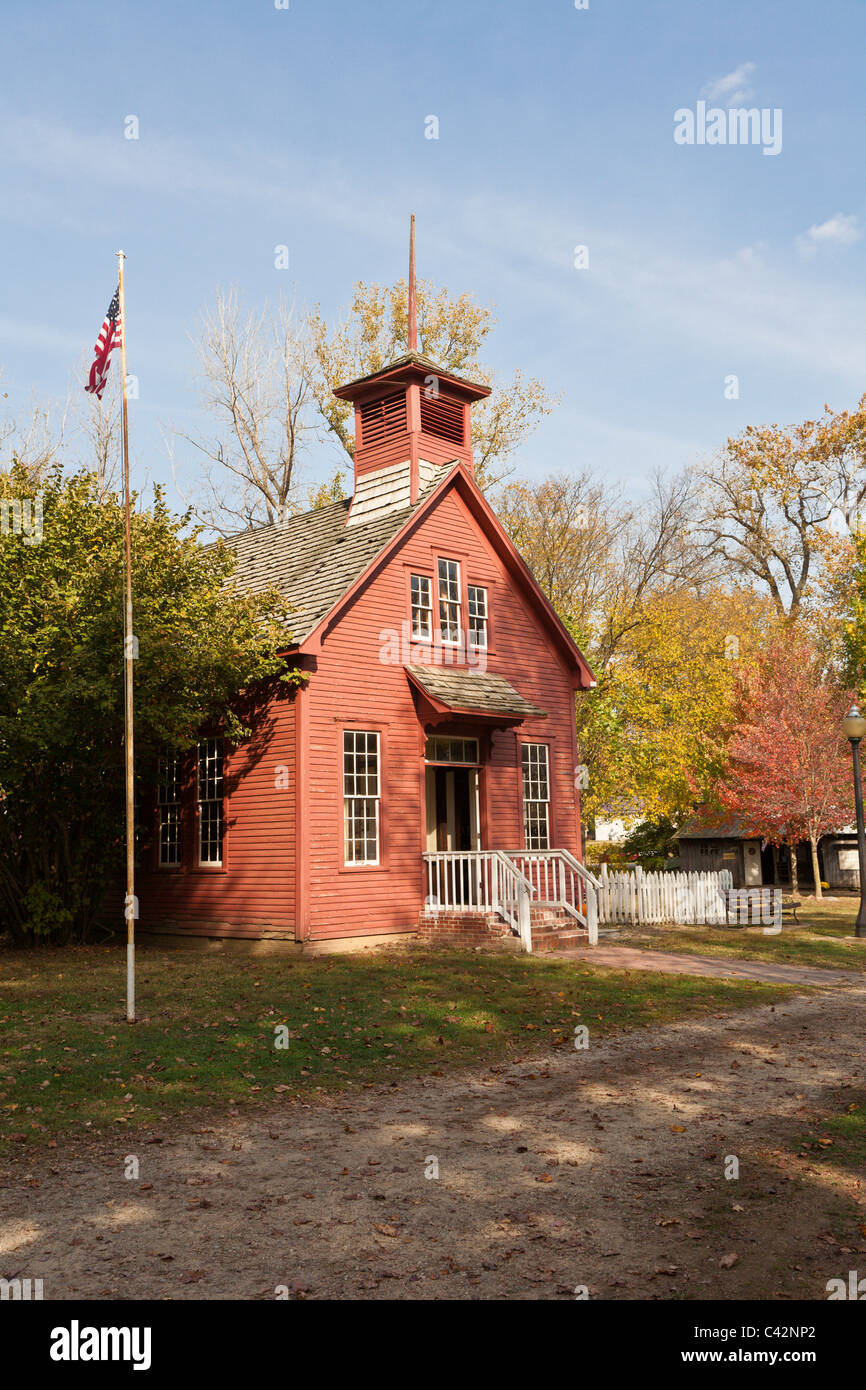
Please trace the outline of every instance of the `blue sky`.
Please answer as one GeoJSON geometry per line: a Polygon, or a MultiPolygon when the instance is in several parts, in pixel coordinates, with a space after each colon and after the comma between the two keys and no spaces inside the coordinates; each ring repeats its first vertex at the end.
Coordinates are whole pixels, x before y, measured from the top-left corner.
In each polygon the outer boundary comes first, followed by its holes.
{"type": "MultiPolygon", "coordinates": [[[[0,99],[0,244],[5,275],[0,317],[0,362],[9,409],[22,412],[32,395],[61,400],[74,388],[115,284],[115,249],[127,251],[128,368],[141,382],[131,419],[137,478],[171,478],[162,432],[202,426],[189,332],[220,286],[236,285],[251,307],[287,294],[332,316],[347,303],[355,279],[389,281],[404,273],[409,211],[417,213],[419,273],[496,305],[498,323],[485,358],[506,374],[519,365],[563,398],[516,460],[524,475],[591,466],[638,492],[655,465],[679,467],[711,454],[748,422],[791,421],[853,404],[866,388],[866,183],[863,178],[866,12],[864,0],[724,0],[590,0],[586,11],[567,0],[309,0],[192,3],[48,3],[4,12],[4,78],[0,99]],[[701,101],[782,109],[784,142],[776,157],[755,146],[676,145],[673,113],[701,101]],[[290,247],[290,270],[273,268],[277,244],[290,247]],[[589,269],[574,268],[574,246],[589,247],[589,269]],[[739,400],[725,399],[725,377],[739,377],[739,400]],[[140,139],[124,139],[124,120],[138,117],[140,139]],[[424,138],[428,115],[439,118],[439,140],[424,138]]],[[[306,462],[309,479],[332,472],[335,446],[323,444],[306,462]]],[[[181,475],[195,463],[178,451],[181,475]]]]}

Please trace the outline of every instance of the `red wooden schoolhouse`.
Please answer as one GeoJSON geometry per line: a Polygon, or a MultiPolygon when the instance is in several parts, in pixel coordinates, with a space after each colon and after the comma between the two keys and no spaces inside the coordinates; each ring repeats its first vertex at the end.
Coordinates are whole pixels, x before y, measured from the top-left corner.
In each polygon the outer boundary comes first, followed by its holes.
{"type": "Polygon", "coordinates": [[[338,388],[337,395],[355,406],[354,496],[233,538],[239,583],[256,592],[275,585],[293,606],[294,641],[286,656],[309,676],[302,688],[268,706],[252,739],[234,749],[210,736],[188,757],[162,760],[154,802],[154,833],[138,875],[141,929],[211,937],[281,938],[306,943],[387,938],[417,932],[475,943],[497,933],[517,935],[528,950],[568,936],[595,939],[595,893],[582,861],[575,695],[595,684],[590,668],[473,480],[471,409],[489,390],[444,370],[418,352],[410,286],[410,351],[377,372],[338,388]]]}

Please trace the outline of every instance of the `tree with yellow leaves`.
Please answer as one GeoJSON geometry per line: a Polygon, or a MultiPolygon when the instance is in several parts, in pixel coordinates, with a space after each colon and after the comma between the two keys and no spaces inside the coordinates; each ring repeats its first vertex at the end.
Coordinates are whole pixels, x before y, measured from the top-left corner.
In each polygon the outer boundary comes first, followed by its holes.
{"type": "MultiPolygon", "coordinates": [[[[476,479],[482,487],[498,482],[512,469],[508,459],[555,404],[540,381],[516,371],[509,383],[499,384],[492,371],[479,364],[479,352],[496,322],[490,307],[479,305],[470,294],[452,297],[445,288],[436,289],[429,280],[417,282],[418,333],[423,355],[443,369],[492,387],[491,395],[473,408],[473,439],[476,479]]],[[[408,350],[408,284],[402,279],[391,287],[356,282],[349,316],[337,328],[330,328],[318,311],[309,318],[313,394],[322,420],[349,455],[354,451],[352,404],[334,397],[333,388],[381,369],[408,350]]]]}
{"type": "Polygon", "coordinates": [[[823,417],[791,426],[750,426],[729,441],[721,458],[702,471],[702,530],[714,554],[723,558],[747,581],[767,590],[779,616],[793,623],[812,607],[819,607],[825,567],[838,553],[840,538],[854,529],[866,501],[866,395],[862,396],[855,410],[833,413],[826,404],[823,417]]]}
{"type": "Polygon", "coordinates": [[[588,783],[581,801],[588,818],[599,813],[682,818],[719,771],[729,724],[730,701],[738,664],[760,645],[775,623],[772,605],[753,590],[740,586],[695,538],[695,497],[691,477],[654,478],[647,499],[624,503],[617,492],[587,473],[553,475],[536,484],[511,482],[493,495],[498,515],[562,618],[586,654],[599,682],[594,690],[579,697],[576,710],[581,761],[587,766],[588,783]]]}
{"type": "Polygon", "coordinates": [[[769,606],[747,590],[712,590],[699,594],[682,589],[652,596],[642,608],[640,616],[600,675],[598,689],[577,704],[578,734],[589,775],[586,809],[628,814],[636,811],[650,819],[667,817],[676,822],[688,814],[720,772],[730,731],[737,674],[746,660],[762,647],[776,624],[769,606]]]}

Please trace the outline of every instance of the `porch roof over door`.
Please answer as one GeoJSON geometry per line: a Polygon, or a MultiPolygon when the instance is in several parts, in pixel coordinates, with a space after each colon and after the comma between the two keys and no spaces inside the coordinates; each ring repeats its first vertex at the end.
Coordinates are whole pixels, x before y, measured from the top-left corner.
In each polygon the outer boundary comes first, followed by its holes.
{"type": "Polygon", "coordinates": [[[421,694],[438,715],[469,715],[499,724],[517,724],[528,718],[546,718],[548,713],[526,699],[501,675],[448,668],[407,665],[404,669],[410,682],[421,694]]]}

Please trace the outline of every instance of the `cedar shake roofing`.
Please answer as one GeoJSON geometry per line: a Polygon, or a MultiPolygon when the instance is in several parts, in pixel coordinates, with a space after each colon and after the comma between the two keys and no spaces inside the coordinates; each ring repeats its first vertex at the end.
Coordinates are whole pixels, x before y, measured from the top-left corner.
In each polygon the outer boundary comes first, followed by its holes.
{"type": "Polygon", "coordinates": [[[546,717],[546,712],[524,699],[512,685],[500,675],[426,666],[405,666],[405,670],[415,684],[433,700],[454,710],[523,718],[532,717],[546,717]]]}
{"type": "MultiPolygon", "coordinates": [[[[230,582],[242,591],[253,594],[275,589],[290,606],[291,646],[301,646],[410,521],[449,478],[469,482],[458,461],[436,466],[414,505],[399,506],[353,525],[346,525],[351,499],[347,498],[276,523],[240,532],[224,540],[235,552],[238,560],[230,582]]],[[[586,675],[585,688],[594,683],[591,670],[524,563],[520,563],[532,583],[540,605],[549,613],[551,622],[575,664],[586,675]]],[[[516,708],[519,715],[544,715],[524,701],[516,708]]],[[[475,488],[478,503],[489,513],[489,507],[475,488]]],[[[504,681],[511,698],[522,698],[504,681]]]]}
{"type": "Polygon", "coordinates": [[[687,821],[677,833],[674,839],[705,839],[709,840],[724,839],[755,839],[761,837],[746,830],[741,820],[735,818],[721,819],[714,823],[698,814],[687,821]]]}
{"type": "Polygon", "coordinates": [[[414,506],[383,514],[368,523],[349,527],[345,526],[351,499],[345,499],[277,523],[245,531],[228,538],[226,542],[237,554],[237,564],[232,579],[245,592],[260,593],[273,586],[290,603],[293,643],[300,645],[398,532],[447,472],[442,468],[414,506]]]}
{"type": "Polygon", "coordinates": [[[487,384],[473,382],[438,364],[421,352],[409,351],[372,372],[346,383],[335,390],[334,394],[340,397],[379,379],[387,380],[390,374],[397,373],[404,368],[418,368],[435,376],[485,396],[490,395],[491,389],[487,384]]]}
{"type": "MultiPolygon", "coordinates": [[[[749,830],[742,820],[733,818],[719,821],[718,824],[712,824],[698,814],[687,821],[674,837],[675,839],[704,840],[729,839],[734,840],[755,840],[764,838],[761,834],[749,830]]],[[[856,825],[839,828],[837,831],[827,832],[829,835],[846,836],[856,835],[856,825]]]]}

